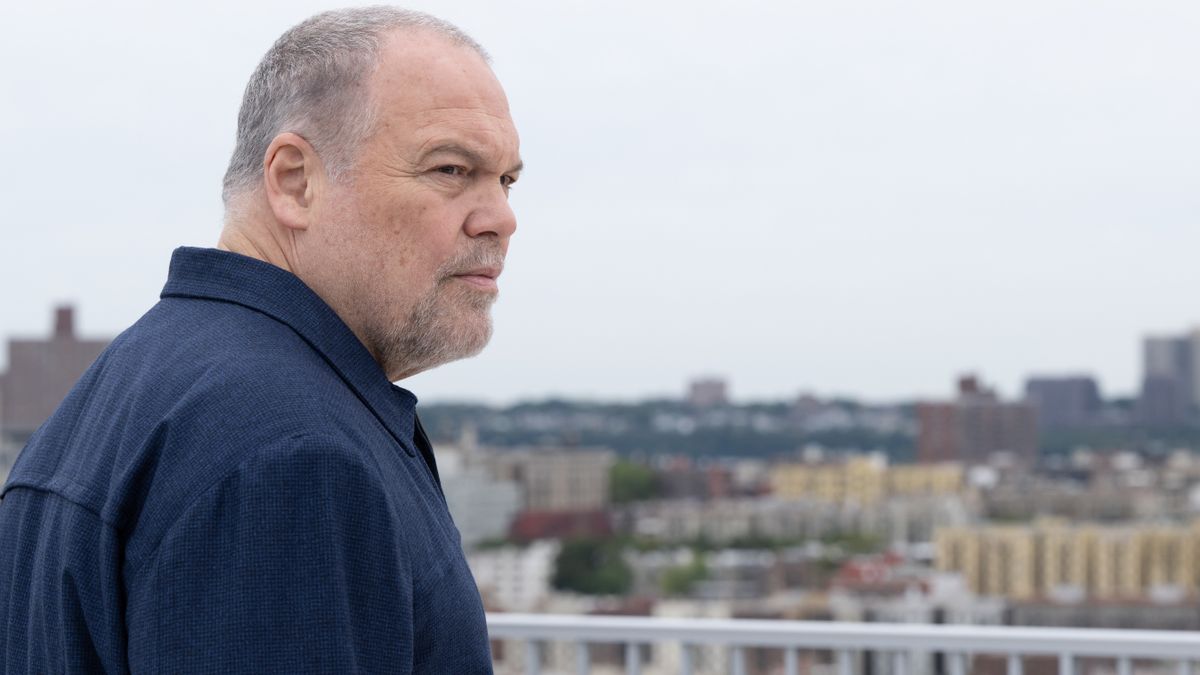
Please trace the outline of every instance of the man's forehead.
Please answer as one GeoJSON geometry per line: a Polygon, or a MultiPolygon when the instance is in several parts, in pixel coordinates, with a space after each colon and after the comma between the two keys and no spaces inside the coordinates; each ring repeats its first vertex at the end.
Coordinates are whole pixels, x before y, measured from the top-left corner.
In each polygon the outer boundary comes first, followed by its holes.
{"type": "Polygon", "coordinates": [[[519,142],[503,90],[483,58],[471,49],[451,42],[440,35],[403,33],[391,35],[384,44],[379,67],[372,80],[372,100],[376,108],[378,128],[398,155],[414,162],[422,161],[435,148],[459,147],[505,170],[519,163],[519,142]]]}
{"type": "Polygon", "coordinates": [[[381,46],[380,62],[372,79],[375,95],[396,111],[423,111],[441,108],[480,108],[507,115],[507,101],[502,88],[482,56],[472,49],[429,31],[417,29],[396,31],[388,35],[381,46]]]}

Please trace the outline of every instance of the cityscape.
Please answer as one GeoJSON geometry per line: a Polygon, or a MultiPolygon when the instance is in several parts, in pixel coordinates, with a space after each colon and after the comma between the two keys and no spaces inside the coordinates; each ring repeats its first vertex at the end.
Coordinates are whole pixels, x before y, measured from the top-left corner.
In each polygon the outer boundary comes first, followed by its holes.
{"type": "MultiPolygon", "coordinates": [[[[417,563],[411,588],[369,555],[340,556],[368,572],[353,578],[305,564],[298,545],[265,525],[284,500],[228,498],[238,519],[206,519],[193,548],[153,566],[138,564],[134,541],[166,542],[193,500],[103,499],[114,479],[140,496],[201,489],[229,473],[200,446],[194,472],[153,444],[178,426],[157,423],[135,470],[115,473],[88,451],[106,446],[78,424],[69,441],[96,482],[80,490],[73,471],[8,492],[5,523],[15,523],[23,500],[56,506],[41,522],[113,528],[103,547],[88,533],[74,549],[40,528],[21,527],[39,553],[0,538],[12,566],[61,591],[60,602],[11,573],[5,672],[73,653],[54,621],[132,668],[145,643],[134,619],[164,635],[172,602],[184,617],[212,604],[218,621],[180,623],[174,643],[242,670],[305,671],[267,653],[330,659],[343,648],[380,653],[397,671],[486,673],[485,638],[499,675],[1200,675],[1200,317],[1182,290],[1196,287],[1200,168],[1200,2],[1161,2],[563,3],[406,0],[402,5],[452,22],[486,50],[510,120],[522,178],[505,192],[513,215],[486,350],[398,382],[419,397],[420,442],[393,456],[371,442],[394,525],[429,538],[452,567],[417,563]],[[372,629],[320,627],[320,611],[349,609],[372,629]],[[103,571],[102,584],[57,571],[57,557],[103,571]],[[271,574],[255,547],[274,546],[293,578],[271,574]],[[441,601],[436,619],[392,590],[441,601]],[[434,667],[427,653],[473,659],[471,667],[434,667]],[[262,614],[299,605],[308,593],[323,599],[267,623],[262,614]],[[389,637],[412,616],[419,640],[389,637]],[[471,633],[454,615],[470,609],[471,633]]],[[[246,187],[255,175],[246,127],[285,117],[331,169],[365,116],[323,138],[326,115],[239,115],[252,75],[285,28],[343,4],[324,2],[117,3],[3,3],[0,47],[7,235],[0,266],[0,479],[7,479],[24,446],[111,341],[159,299],[177,247],[217,247],[251,215],[223,178],[240,161],[246,187]]],[[[246,430],[337,431],[339,442],[383,429],[336,414],[292,416],[260,401],[362,413],[348,391],[306,373],[269,388],[256,378],[291,373],[272,341],[260,362],[214,346],[222,366],[261,365],[230,398],[207,377],[147,378],[110,390],[133,405],[185,387],[222,411],[174,406],[188,427],[246,447],[246,430]]],[[[397,312],[410,298],[411,243],[470,224],[438,208],[414,213],[416,227],[361,250],[356,269],[315,267],[358,239],[333,232],[362,219],[316,218],[289,257],[304,281],[377,280],[361,298],[315,290],[346,323],[393,292],[397,312]]],[[[280,524],[310,531],[353,499],[333,488],[282,513],[280,524]]],[[[380,546],[406,564],[414,542],[370,526],[336,542],[380,546]]],[[[142,430],[98,392],[86,408],[116,438],[142,430]]],[[[179,348],[153,363],[161,376],[197,372],[208,357],[179,348]]],[[[342,65],[339,58],[307,94],[337,103],[342,65]]],[[[396,439],[408,432],[408,398],[402,411],[367,405],[396,439]]],[[[400,229],[409,212],[389,166],[389,223],[400,229]]],[[[377,103],[421,88],[349,89],[377,103]]],[[[382,181],[349,187],[356,201],[381,199],[382,181]]],[[[273,62],[296,74],[316,51],[273,62]]],[[[441,100],[451,77],[419,77],[441,100]]],[[[324,535],[298,540],[330,549],[324,535]]]]}
{"type": "MultiPolygon", "coordinates": [[[[983,373],[964,373],[942,399],[876,403],[799,393],[791,400],[734,402],[727,379],[707,375],[682,384],[679,397],[631,402],[548,400],[493,406],[466,403],[422,405],[418,410],[434,442],[443,489],[486,608],[493,614],[514,613],[1175,630],[1200,629],[1200,329],[1145,337],[1140,345],[1143,382],[1135,397],[1109,397],[1088,373],[1029,376],[1020,395],[1006,397],[989,387],[983,373]]],[[[73,307],[56,307],[47,336],[7,340],[7,370],[0,377],[0,464],[5,475],[22,446],[108,342],[78,338],[73,307]]],[[[543,672],[574,672],[575,645],[547,643],[536,656],[543,672]]],[[[493,641],[498,672],[525,672],[529,655],[517,641],[493,641]]],[[[634,657],[645,673],[680,672],[676,651],[647,647],[634,657]]],[[[776,650],[749,648],[742,673],[783,673],[785,655],[776,650]]],[[[617,645],[592,645],[591,672],[619,672],[631,657],[617,645]]],[[[727,672],[724,647],[697,649],[692,672],[727,672]]]]}

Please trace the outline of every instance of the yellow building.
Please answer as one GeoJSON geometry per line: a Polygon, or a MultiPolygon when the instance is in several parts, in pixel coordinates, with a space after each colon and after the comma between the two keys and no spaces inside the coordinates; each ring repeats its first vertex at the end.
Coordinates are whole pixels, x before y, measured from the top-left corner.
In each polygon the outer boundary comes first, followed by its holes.
{"type": "Polygon", "coordinates": [[[957,463],[889,466],[882,456],[852,456],[835,463],[778,465],[771,470],[770,478],[773,494],[784,499],[812,499],[840,503],[875,504],[890,496],[939,495],[960,493],[964,484],[962,466],[957,463]]]}
{"type": "Polygon", "coordinates": [[[1048,518],[1029,525],[998,525],[939,529],[935,534],[936,566],[940,571],[961,573],[968,587],[977,593],[1019,599],[1048,595],[1065,590],[1083,593],[1095,599],[1140,599],[1156,590],[1168,590],[1194,595],[1200,590],[1200,520],[1189,526],[1155,525],[1150,527],[1085,525],[1070,525],[1060,520],[1048,518]]]}
{"type": "Polygon", "coordinates": [[[1014,526],[997,526],[981,531],[975,528],[940,528],[935,535],[936,566],[940,571],[961,573],[968,587],[977,593],[1021,599],[1032,597],[1037,590],[1034,572],[1036,568],[1034,539],[1026,528],[1014,526]]]}

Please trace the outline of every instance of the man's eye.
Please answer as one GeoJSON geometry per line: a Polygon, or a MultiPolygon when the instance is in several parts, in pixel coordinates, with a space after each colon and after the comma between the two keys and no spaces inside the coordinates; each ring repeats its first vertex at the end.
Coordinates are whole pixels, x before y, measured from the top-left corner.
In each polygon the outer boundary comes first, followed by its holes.
{"type": "Polygon", "coordinates": [[[514,177],[505,175],[500,178],[501,185],[505,188],[511,188],[515,183],[517,179],[514,177]]]}
{"type": "Polygon", "coordinates": [[[460,166],[449,165],[445,166],[437,167],[436,171],[449,175],[457,176],[466,175],[466,169],[460,166]]]}

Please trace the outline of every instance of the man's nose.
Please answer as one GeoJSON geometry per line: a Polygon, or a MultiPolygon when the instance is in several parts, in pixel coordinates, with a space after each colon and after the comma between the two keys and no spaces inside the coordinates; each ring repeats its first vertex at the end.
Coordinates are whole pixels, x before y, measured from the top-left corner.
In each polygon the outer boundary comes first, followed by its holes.
{"type": "Polygon", "coordinates": [[[494,235],[506,240],[515,232],[517,224],[515,215],[509,203],[507,193],[502,186],[497,186],[480,199],[479,203],[468,217],[465,226],[466,233],[472,237],[488,235],[494,235]]]}

